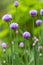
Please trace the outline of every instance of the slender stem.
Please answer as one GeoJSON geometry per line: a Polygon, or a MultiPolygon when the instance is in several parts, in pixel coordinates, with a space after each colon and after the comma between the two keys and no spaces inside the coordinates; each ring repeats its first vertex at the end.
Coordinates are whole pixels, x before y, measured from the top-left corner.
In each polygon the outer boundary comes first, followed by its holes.
{"type": "MultiPolygon", "coordinates": [[[[15,38],[16,40],[16,35],[14,30],[15,37],[14,35],[14,44],[15,42],[14,47],[14,52],[15,50],[15,46],[16,42],[15,38]]],[[[17,19],[16,20],[17,17],[17,8],[16,6],[16,11],[15,18],[15,22],[17,19]]]]}
{"type": "Polygon", "coordinates": [[[36,45],[34,47],[34,59],[35,65],[38,65],[38,55],[39,57],[38,52],[38,43],[36,43],[36,45]]]}
{"type": "Polygon", "coordinates": [[[18,36],[14,30],[14,51],[15,51],[17,47],[18,49],[18,36]]]}
{"type": "MultiPolygon", "coordinates": [[[[17,14],[17,7],[16,9],[15,20],[16,22],[17,18],[16,20],[17,14]]],[[[14,30],[15,37],[14,35],[14,44],[15,42],[16,35],[14,30]]],[[[14,45],[15,47],[15,44],[14,45]]],[[[15,51],[15,48],[14,49],[15,51]]]]}
{"type": "MultiPolygon", "coordinates": [[[[40,44],[43,46],[42,42],[43,44],[43,31],[42,27],[41,27],[42,25],[43,27],[43,21],[41,26],[40,27],[39,40],[40,44]]],[[[42,56],[39,57],[39,65],[43,65],[43,55],[43,51],[41,49],[40,54],[41,52],[42,56]]],[[[43,20],[43,18],[41,19],[43,20]]]]}
{"type": "Polygon", "coordinates": [[[34,18],[33,20],[33,31],[32,29],[33,32],[32,33],[34,38],[34,18]]]}
{"type": "Polygon", "coordinates": [[[43,28],[42,30],[43,22],[42,25],[40,27],[40,35],[39,33],[40,39],[39,37],[41,45],[43,45],[42,42],[43,44],[43,28]]]}
{"type": "MultiPolygon", "coordinates": [[[[6,58],[6,52],[2,53],[4,54],[4,63],[5,61],[4,65],[8,64],[6,62],[7,59],[6,58]]],[[[5,50],[6,50],[6,49],[5,48],[5,50]]]]}
{"type": "Polygon", "coordinates": [[[42,51],[42,65],[43,63],[43,49],[42,51]]]}
{"type": "Polygon", "coordinates": [[[28,65],[28,57],[26,53],[27,47],[26,49],[27,41],[28,40],[24,40],[25,42],[25,51],[24,49],[25,53],[25,56],[24,54],[25,60],[25,64],[28,65]]]}
{"type": "MultiPolygon", "coordinates": [[[[11,30],[9,24],[11,23],[8,24],[9,30],[9,38],[10,42],[11,54],[11,65],[14,63],[12,63],[13,59],[13,53],[12,42],[12,35],[11,30]]],[[[9,62],[9,64],[10,64],[10,63],[9,62]]]]}
{"type": "Polygon", "coordinates": [[[39,65],[43,65],[43,58],[41,57],[39,57],[39,65]]]}
{"type": "MultiPolygon", "coordinates": [[[[37,50],[37,46],[38,46],[36,42],[36,45],[34,47],[34,61],[35,65],[37,65],[37,52],[38,54],[37,50]]],[[[33,38],[34,36],[34,18],[33,21],[33,33],[32,31],[33,34],[33,38]]]]}
{"type": "Polygon", "coordinates": [[[14,55],[15,53],[15,46],[16,42],[15,37],[16,39],[15,30],[14,32],[14,55]]]}
{"type": "Polygon", "coordinates": [[[36,65],[36,47],[35,49],[36,45],[34,48],[34,57],[35,65],[36,65]]]}
{"type": "Polygon", "coordinates": [[[15,21],[17,20],[17,16],[18,12],[17,11],[17,7],[16,10],[15,21]]]}

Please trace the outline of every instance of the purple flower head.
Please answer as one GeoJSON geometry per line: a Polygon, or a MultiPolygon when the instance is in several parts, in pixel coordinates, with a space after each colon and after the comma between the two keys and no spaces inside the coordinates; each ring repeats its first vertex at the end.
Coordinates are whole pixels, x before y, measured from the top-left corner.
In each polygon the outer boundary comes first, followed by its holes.
{"type": "Polygon", "coordinates": [[[22,42],[20,42],[19,47],[22,48],[24,47],[24,43],[22,42]]]}
{"type": "Polygon", "coordinates": [[[18,1],[15,1],[14,4],[15,7],[18,7],[19,4],[18,1]]]}
{"type": "Polygon", "coordinates": [[[43,16],[43,9],[40,10],[40,15],[43,16]]]}
{"type": "Polygon", "coordinates": [[[1,47],[2,45],[2,48],[6,49],[7,48],[7,44],[6,43],[2,43],[1,47]]]}
{"type": "Polygon", "coordinates": [[[23,34],[23,38],[28,39],[30,38],[30,33],[28,32],[24,32],[23,34]]]}
{"type": "Polygon", "coordinates": [[[36,17],[37,15],[37,11],[35,10],[30,10],[29,14],[31,15],[29,16],[36,17]]]}
{"type": "Polygon", "coordinates": [[[37,20],[36,23],[37,27],[38,26],[42,24],[42,20],[37,20]]]}
{"type": "Polygon", "coordinates": [[[17,30],[18,28],[18,24],[16,23],[12,23],[11,22],[10,27],[12,30],[17,30]]]}
{"type": "Polygon", "coordinates": [[[2,19],[3,20],[7,22],[11,21],[12,20],[12,16],[9,14],[7,14],[3,16],[2,19]]]}

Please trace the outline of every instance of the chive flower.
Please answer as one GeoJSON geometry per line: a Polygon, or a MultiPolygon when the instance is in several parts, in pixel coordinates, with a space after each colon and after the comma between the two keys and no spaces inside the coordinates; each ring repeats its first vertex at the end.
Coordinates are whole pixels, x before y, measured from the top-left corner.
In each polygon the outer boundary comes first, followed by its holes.
{"type": "Polygon", "coordinates": [[[39,26],[42,24],[42,20],[36,20],[36,25],[39,26]]]}
{"type": "Polygon", "coordinates": [[[9,14],[5,14],[2,18],[3,21],[8,22],[12,20],[12,16],[9,14]]]}
{"type": "Polygon", "coordinates": [[[23,38],[28,39],[30,38],[30,33],[26,31],[26,32],[23,33],[23,38]]]}
{"type": "Polygon", "coordinates": [[[40,10],[40,15],[43,16],[43,9],[40,10]]]}
{"type": "Polygon", "coordinates": [[[22,48],[24,47],[24,43],[22,42],[20,42],[19,47],[22,48]]]}
{"type": "Polygon", "coordinates": [[[30,10],[29,12],[30,16],[35,17],[37,16],[37,10],[30,10]]]}
{"type": "Polygon", "coordinates": [[[1,45],[3,49],[6,49],[7,48],[7,44],[6,43],[2,43],[2,45],[1,45]]]}
{"type": "Polygon", "coordinates": [[[15,1],[14,4],[15,7],[18,7],[19,4],[18,1],[15,1]]]}
{"type": "Polygon", "coordinates": [[[12,23],[11,22],[10,27],[12,30],[17,30],[18,28],[18,24],[16,23],[12,23]]]}

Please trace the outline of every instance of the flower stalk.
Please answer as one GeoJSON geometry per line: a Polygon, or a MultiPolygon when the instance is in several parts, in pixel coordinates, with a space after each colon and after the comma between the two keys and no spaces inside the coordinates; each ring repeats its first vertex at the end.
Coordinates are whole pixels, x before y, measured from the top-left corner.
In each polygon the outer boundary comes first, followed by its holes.
{"type": "MultiPolygon", "coordinates": [[[[10,43],[11,55],[11,65],[13,65],[13,52],[12,41],[11,43],[12,39],[12,34],[11,29],[9,25],[11,23],[8,24],[9,30],[9,39],[10,37],[9,41],[10,39],[10,43]]],[[[9,61],[10,61],[10,60],[9,59],[9,61]]],[[[9,62],[9,64],[10,64],[10,63],[9,62]]]]}

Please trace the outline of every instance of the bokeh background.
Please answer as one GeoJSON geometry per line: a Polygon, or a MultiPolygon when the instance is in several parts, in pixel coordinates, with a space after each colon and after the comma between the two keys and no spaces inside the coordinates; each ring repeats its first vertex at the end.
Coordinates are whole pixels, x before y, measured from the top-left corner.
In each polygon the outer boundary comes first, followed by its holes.
{"type": "MultiPolygon", "coordinates": [[[[3,42],[7,42],[5,43],[9,44],[9,32],[8,28],[9,30],[7,23],[6,24],[3,20],[2,22],[2,17],[4,14],[8,14],[7,13],[12,15],[13,17],[13,18],[12,22],[16,22],[15,21],[19,24],[20,30],[21,28],[20,32],[26,31],[28,30],[32,35],[32,23],[33,19],[30,17],[29,12],[30,10],[35,9],[38,11],[38,15],[37,16],[34,20],[35,21],[37,20],[35,19],[42,19],[43,17],[40,16],[40,9],[43,9],[43,0],[18,0],[19,2],[19,7],[17,9],[17,16],[16,13],[16,8],[14,6],[14,1],[17,1],[15,0],[0,0],[0,44],[3,42]],[[15,19],[16,17],[16,21],[15,19]],[[21,31],[21,30],[22,30],[23,31],[21,31]]],[[[40,27],[36,27],[36,26],[35,24],[34,33],[38,38],[38,32],[40,31],[40,27]]],[[[2,52],[0,50],[0,57],[3,56],[2,52]]],[[[23,40],[20,36],[19,38],[19,42],[23,40]]],[[[30,43],[30,47],[32,47],[32,40],[30,39],[31,40],[30,43]]],[[[19,50],[19,51],[20,55],[22,52],[20,52],[22,50],[19,50]]],[[[1,47],[0,48],[2,51],[1,47]]],[[[14,37],[14,34],[13,35],[14,37]]],[[[42,43],[42,45],[43,45],[43,44],[42,43]]],[[[34,23],[35,23],[35,22],[34,22],[34,23]]]]}

